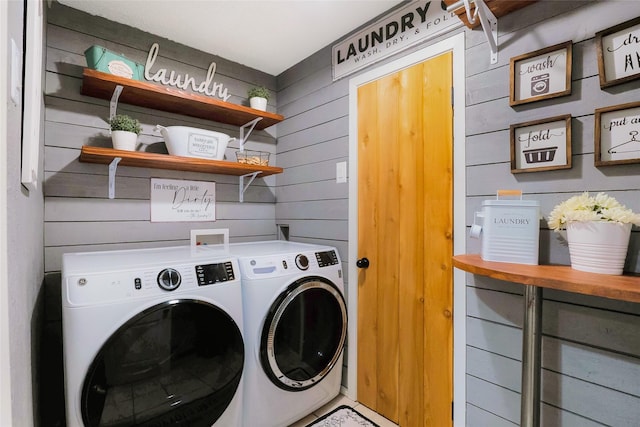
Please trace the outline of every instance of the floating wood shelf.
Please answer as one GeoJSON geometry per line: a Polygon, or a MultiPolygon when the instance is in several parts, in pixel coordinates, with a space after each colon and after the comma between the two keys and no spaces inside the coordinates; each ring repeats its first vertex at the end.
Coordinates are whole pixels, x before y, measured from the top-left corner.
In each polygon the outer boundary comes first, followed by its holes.
{"type": "Polygon", "coordinates": [[[125,166],[142,167],[220,174],[240,176],[257,172],[257,178],[282,173],[283,169],[279,167],[269,166],[259,166],[234,162],[211,160],[135,151],[129,151],[83,145],[79,160],[82,162],[104,164],[109,164],[116,158],[120,158],[119,166],[125,166]]]}
{"type": "Polygon", "coordinates": [[[282,121],[284,117],[280,115],[226,102],[213,98],[187,92],[171,87],[121,77],[85,68],[83,74],[82,94],[107,100],[111,99],[117,85],[124,87],[118,101],[125,103],[189,116],[224,123],[241,126],[257,118],[262,118],[256,125],[256,129],[264,129],[282,121]]]}
{"type": "Polygon", "coordinates": [[[558,265],[530,265],[485,261],[477,253],[453,256],[453,266],[471,273],[506,281],[588,295],[633,302],[640,302],[640,276],[634,275],[608,275],[591,273],[574,270],[570,266],[558,265]]]}
{"type": "MultiPolygon", "coordinates": [[[[538,0],[484,0],[487,6],[495,16],[497,18],[499,18],[536,2],[538,0]]],[[[472,29],[477,27],[481,24],[477,19],[474,25],[469,24],[466,14],[465,8],[462,7],[455,10],[454,12],[463,23],[467,27],[472,29]]],[[[444,2],[448,7],[458,2],[460,0],[444,0],[444,2]]],[[[475,12],[475,5],[471,4],[471,13],[475,12]]]]}

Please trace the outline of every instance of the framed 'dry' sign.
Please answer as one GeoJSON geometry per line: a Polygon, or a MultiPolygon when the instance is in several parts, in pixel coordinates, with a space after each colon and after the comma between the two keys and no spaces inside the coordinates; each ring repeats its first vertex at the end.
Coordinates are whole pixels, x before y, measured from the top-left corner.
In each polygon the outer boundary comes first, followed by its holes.
{"type": "Polygon", "coordinates": [[[510,59],[510,107],[526,103],[563,96],[571,94],[572,40],[556,45],[515,57],[510,59]]]}
{"type": "Polygon", "coordinates": [[[639,17],[596,33],[596,45],[597,49],[600,87],[604,88],[640,78],[640,17],[639,17]]]}
{"type": "Polygon", "coordinates": [[[545,119],[510,125],[511,155],[511,173],[534,172],[562,169],[568,169],[572,167],[571,157],[571,115],[563,115],[545,119]]]}
{"type": "Polygon", "coordinates": [[[640,163],[640,102],[595,109],[595,166],[601,166],[640,163]]]}

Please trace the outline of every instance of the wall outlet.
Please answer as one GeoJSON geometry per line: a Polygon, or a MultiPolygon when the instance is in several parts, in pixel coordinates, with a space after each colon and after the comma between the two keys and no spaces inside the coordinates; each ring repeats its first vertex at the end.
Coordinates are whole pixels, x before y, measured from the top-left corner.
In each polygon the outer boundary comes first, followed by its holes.
{"type": "Polygon", "coordinates": [[[336,164],[336,183],[346,183],[347,181],[347,163],[345,162],[339,162],[337,163],[336,164]]]}

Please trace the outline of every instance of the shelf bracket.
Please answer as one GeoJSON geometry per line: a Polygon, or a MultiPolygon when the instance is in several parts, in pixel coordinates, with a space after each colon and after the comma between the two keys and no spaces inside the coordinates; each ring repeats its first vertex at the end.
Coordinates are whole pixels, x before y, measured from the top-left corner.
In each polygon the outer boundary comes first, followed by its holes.
{"type": "Polygon", "coordinates": [[[109,199],[115,199],[115,180],[118,163],[121,161],[121,157],[115,157],[112,161],[109,166],[109,180],[108,187],[109,195],[109,199]]]}
{"type": "Polygon", "coordinates": [[[119,85],[116,85],[110,101],[110,113],[109,118],[110,120],[116,115],[118,99],[123,90],[123,86],[119,85]]]}
{"type": "Polygon", "coordinates": [[[479,17],[481,26],[487,40],[490,46],[491,51],[490,56],[490,63],[495,65],[498,61],[498,32],[497,19],[491,10],[486,5],[485,0],[461,0],[447,7],[447,12],[453,12],[461,7],[465,8],[468,21],[470,25],[475,24],[477,16],[479,17]],[[475,3],[476,9],[472,17],[470,3],[475,3]]]}
{"type": "Polygon", "coordinates": [[[256,171],[251,173],[239,176],[239,201],[241,204],[244,200],[244,194],[245,192],[260,172],[256,171]],[[250,178],[250,179],[246,184],[245,186],[244,181],[245,178],[250,178]]]}
{"type": "Polygon", "coordinates": [[[246,141],[258,122],[263,119],[261,118],[263,117],[258,117],[253,120],[240,127],[240,134],[239,151],[242,152],[244,151],[244,145],[246,141]],[[246,135],[245,137],[245,129],[249,126],[251,126],[246,135]]]}

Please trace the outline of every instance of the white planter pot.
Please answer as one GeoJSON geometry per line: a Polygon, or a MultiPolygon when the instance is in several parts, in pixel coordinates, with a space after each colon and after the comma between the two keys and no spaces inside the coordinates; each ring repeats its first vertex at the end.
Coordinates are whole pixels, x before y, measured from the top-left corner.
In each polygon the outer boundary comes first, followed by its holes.
{"type": "Polygon", "coordinates": [[[572,268],[577,270],[595,273],[618,275],[622,274],[628,248],[632,224],[620,224],[613,222],[569,222],[567,226],[567,234],[572,268]]]}
{"type": "Polygon", "coordinates": [[[123,131],[118,130],[116,131],[112,131],[112,141],[114,149],[122,150],[135,151],[137,144],[137,134],[133,132],[123,131]]]}
{"type": "Polygon", "coordinates": [[[266,111],[267,105],[267,100],[266,98],[258,97],[253,97],[249,99],[249,100],[251,108],[263,111],[266,111]]]}

